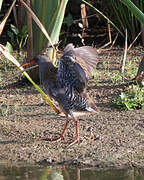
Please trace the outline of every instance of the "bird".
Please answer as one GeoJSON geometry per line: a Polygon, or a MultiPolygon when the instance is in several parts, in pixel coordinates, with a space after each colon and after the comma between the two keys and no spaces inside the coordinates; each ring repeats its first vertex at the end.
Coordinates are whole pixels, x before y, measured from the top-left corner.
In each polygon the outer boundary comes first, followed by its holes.
{"type": "Polygon", "coordinates": [[[64,137],[69,121],[69,116],[74,120],[75,124],[76,138],[71,144],[79,143],[80,139],[79,132],[79,122],[78,118],[74,116],[74,111],[86,111],[99,113],[99,110],[87,92],[88,80],[92,71],[96,67],[98,60],[98,54],[95,48],[88,46],[84,46],[76,48],[74,46],[71,42],[64,48],[62,56],[58,59],[58,67],[54,66],[50,58],[46,55],[40,54],[36,56],[29,62],[23,64],[22,66],[26,66],[30,64],[38,64],[40,77],[46,93],[53,99],[58,102],[60,108],[66,117],[66,122],[63,130],[60,137],[53,139],[57,141],[66,138],[64,137]]]}

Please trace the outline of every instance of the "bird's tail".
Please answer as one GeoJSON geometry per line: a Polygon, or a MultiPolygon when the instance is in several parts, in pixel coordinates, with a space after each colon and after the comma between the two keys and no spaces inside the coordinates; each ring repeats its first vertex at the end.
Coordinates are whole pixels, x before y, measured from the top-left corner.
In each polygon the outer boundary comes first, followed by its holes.
{"type": "Polygon", "coordinates": [[[98,112],[98,111],[89,106],[85,108],[87,109],[86,110],[90,112],[98,112]]]}
{"type": "Polygon", "coordinates": [[[92,99],[88,94],[89,93],[85,92],[84,95],[88,100],[89,103],[87,107],[86,108],[87,111],[91,112],[95,112],[99,113],[99,110],[92,99]]]}

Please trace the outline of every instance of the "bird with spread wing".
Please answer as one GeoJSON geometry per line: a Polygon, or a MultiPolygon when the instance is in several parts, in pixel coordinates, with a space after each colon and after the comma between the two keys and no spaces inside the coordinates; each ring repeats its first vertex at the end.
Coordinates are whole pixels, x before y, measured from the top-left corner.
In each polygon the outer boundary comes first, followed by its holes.
{"type": "Polygon", "coordinates": [[[53,65],[51,61],[47,56],[43,55],[38,55],[31,61],[22,65],[23,66],[35,63],[39,65],[39,70],[42,82],[46,93],[56,101],[57,101],[62,111],[66,116],[66,123],[60,136],[54,140],[59,140],[64,139],[64,135],[69,122],[69,116],[74,120],[75,124],[76,134],[76,139],[70,144],[79,143],[79,123],[78,119],[74,115],[73,111],[80,111],[99,112],[99,111],[92,99],[89,96],[87,92],[87,83],[93,68],[95,68],[98,61],[98,55],[96,49],[89,46],[85,46],[77,48],[74,48],[73,44],[68,44],[64,49],[63,54],[59,60],[58,68],[53,65]]]}

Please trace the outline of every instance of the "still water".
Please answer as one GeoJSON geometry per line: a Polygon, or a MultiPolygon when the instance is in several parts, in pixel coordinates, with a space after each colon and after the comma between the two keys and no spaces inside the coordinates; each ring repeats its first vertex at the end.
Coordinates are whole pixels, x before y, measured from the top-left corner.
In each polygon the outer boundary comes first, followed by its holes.
{"type": "Polygon", "coordinates": [[[12,165],[4,163],[0,163],[0,180],[144,180],[144,170],[132,169],[105,169],[85,169],[78,168],[58,167],[48,167],[24,165],[12,165]]]}

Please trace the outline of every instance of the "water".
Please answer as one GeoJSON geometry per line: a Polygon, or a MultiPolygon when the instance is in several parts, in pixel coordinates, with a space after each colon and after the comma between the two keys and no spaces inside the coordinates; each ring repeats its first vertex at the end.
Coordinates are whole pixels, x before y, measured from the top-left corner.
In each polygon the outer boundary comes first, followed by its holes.
{"type": "Polygon", "coordinates": [[[0,166],[0,180],[144,180],[144,170],[132,169],[83,169],[78,168],[58,167],[44,167],[40,166],[24,165],[16,164],[18,165],[12,165],[7,163],[1,163],[0,166]]]}

